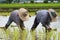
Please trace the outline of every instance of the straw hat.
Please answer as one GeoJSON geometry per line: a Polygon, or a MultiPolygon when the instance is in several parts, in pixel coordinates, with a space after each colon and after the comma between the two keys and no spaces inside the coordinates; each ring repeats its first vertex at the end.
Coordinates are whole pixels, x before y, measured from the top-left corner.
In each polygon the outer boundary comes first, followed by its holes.
{"type": "Polygon", "coordinates": [[[19,13],[18,13],[21,20],[23,21],[27,21],[29,18],[29,14],[27,10],[23,8],[20,8],[19,11],[19,13]]]}
{"type": "Polygon", "coordinates": [[[50,16],[52,20],[52,22],[58,21],[57,20],[57,14],[55,10],[51,9],[47,10],[49,11],[50,16]]]}

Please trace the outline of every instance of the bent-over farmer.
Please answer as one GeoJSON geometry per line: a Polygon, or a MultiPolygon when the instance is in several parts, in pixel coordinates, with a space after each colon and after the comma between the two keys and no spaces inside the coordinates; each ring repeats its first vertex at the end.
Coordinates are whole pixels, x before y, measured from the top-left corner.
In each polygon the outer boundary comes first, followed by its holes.
{"type": "Polygon", "coordinates": [[[44,26],[46,30],[50,31],[51,30],[50,23],[51,22],[56,21],[57,17],[57,15],[56,11],[52,9],[47,9],[49,10],[39,10],[36,12],[36,16],[34,22],[34,23],[31,29],[32,31],[35,30],[35,29],[40,22],[41,22],[42,26],[44,26]]]}
{"type": "Polygon", "coordinates": [[[5,29],[7,29],[12,22],[15,22],[23,31],[25,27],[23,22],[28,20],[29,19],[29,15],[28,11],[24,8],[19,8],[21,9],[12,11],[8,21],[6,25],[5,24],[5,29]]]}

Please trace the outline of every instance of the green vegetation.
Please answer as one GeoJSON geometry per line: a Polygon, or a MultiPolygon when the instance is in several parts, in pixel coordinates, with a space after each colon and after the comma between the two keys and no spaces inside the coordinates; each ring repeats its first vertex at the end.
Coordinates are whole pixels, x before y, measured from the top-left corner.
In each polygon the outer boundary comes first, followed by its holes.
{"type": "Polygon", "coordinates": [[[21,4],[15,3],[17,4],[0,4],[0,11],[5,12],[3,11],[8,12],[6,11],[10,12],[16,9],[18,9],[22,7],[27,9],[27,10],[31,12],[31,11],[34,12],[40,9],[47,9],[52,8],[56,10],[56,11],[60,11],[60,3],[47,3],[49,4],[45,3],[47,4],[43,3],[35,3],[31,4],[33,3],[29,4],[21,4]]]}
{"type": "Polygon", "coordinates": [[[38,39],[38,40],[45,40],[46,39],[46,40],[52,40],[53,39],[53,40],[57,40],[57,39],[60,40],[60,32],[57,32],[57,31],[51,31],[51,32],[47,32],[46,34],[45,32],[42,32],[40,30],[38,30],[38,36],[36,35],[37,34],[36,31],[30,32],[31,35],[30,35],[31,37],[27,37],[27,36],[30,36],[28,35],[28,32],[26,32],[26,30],[22,31],[20,30],[17,27],[15,28],[15,27],[10,27],[9,29],[4,32],[5,31],[0,28],[0,33],[2,33],[0,34],[0,38],[2,38],[3,39],[1,36],[4,35],[3,37],[5,37],[4,39],[9,40],[10,39],[10,40],[19,40],[22,39],[22,40],[25,40],[26,39],[29,38],[28,40],[30,40],[30,38],[32,38],[32,40],[38,39]],[[11,31],[11,28],[13,28],[13,32],[11,31]],[[6,35],[4,35],[5,33],[6,35]],[[2,34],[2,35],[1,34],[2,34]]]}
{"type": "Polygon", "coordinates": [[[58,16],[60,16],[60,12],[56,12],[58,13],[58,16]]]}
{"type": "MultiPolygon", "coordinates": [[[[0,16],[9,16],[11,13],[12,12],[0,12],[0,16]]],[[[35,15],[35,12],[29,12],[30,15],[33,16],[35,15]]],[[[57,12],[58,16],[60,16],[60,12],[57,12]]]]}
{"type": "MultiPolygon", "coordinates": [[[[0,16],[9,16],[11,13],[12,12],[0,12],[0,16]]],[[[33,16],[35,15],[35,12],[29,12],[30,15],[33,16]]]]}
{"type": "MultiPolygon", "coordinates": [[[[39,4],[0,4],[0,9],[4,8],[5,10],[5,8],[8,9],[13,9],[13,8],[17,9],[21,7],[23,7],[29,10],[30,9],[36,9],[34,8],[39,9],[45,9],[49,8],[60,9],[60,3],[49,3],[47,4],[41,3],[39,4]]],[[[6,37],[4,38],[8,38],[6,39],[10,38],[10,40],[20,40],[20,37],[21,35],[21,39],[24,40],[26,38],[27,32],[26,31],[20,32],[19,31],[19,30],[14,28],[12,33],[9,28],[4,34],[7,34],[5,35],[6,37]],[[23,34],[24,34],[25,35],[23,35],[23,34]],[[23,39],[22,37],[23,36],[23,39]]],[[[43,33],[40,31],[39,30],[38,36],[38,40],[46,40],[44,39],[50,40],[51,38],[51,37],[55,40],[56,40],[57,36],[55,35],[58,35],[58,39],[60,40],[60,32],[56,34],[56,33],[57,32],[53,31],[47,33],[43,32],[43,33]]],[[[11,12],[0,12],[0,16],[9,16],[11,12]]],[[[35,32],[30,32],[32,36],[31,36],[33,40],[34,40],[35,36],[35,32]]],[[[33,16],[35,15],[35,12],[29,12],[30,15],[33,16]]],[[[1,32],[0,36],[2,33],[3,31],[4,33],[4,29],[2,32],[0,29],[0,34],[1,32]]],[[[59,17],[60,16],[60,12],[58,12],[59,17]]],[[[31,38],[27,39],[30,40],[30,39],[31,38]]]]}
{"type": "Polygon", "coordinates": [[[60,40],[60,32],[58,32],[58,40],[60,40]]]}
{"type": "Polygon", "coordinates": [[[0,16],[9,16],[10,14],[10,12],[0,12],[0,16]]]}
{"type": "Polygon", "coordinates": [[[42,8],[43,7],[48,8],[52,7],[53,8],[60,8],[60,3],[52,3],[44,4],[46,3],[42,3],[38,4],[0,4],[0,8],[18,8],[22,7],[27,8],[42,8]]]}

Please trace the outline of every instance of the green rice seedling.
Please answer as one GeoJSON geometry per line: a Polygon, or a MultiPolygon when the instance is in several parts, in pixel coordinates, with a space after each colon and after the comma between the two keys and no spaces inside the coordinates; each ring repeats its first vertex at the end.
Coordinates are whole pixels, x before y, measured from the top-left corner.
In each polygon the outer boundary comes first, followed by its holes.
{"type": "Polygon", "coordinates": [[[60,40],[60,32],[58,32],[58,40],[60,40]]]}
{"type": "Polygon", "coordinates": [[[32,40],[32,38],[29,30],[27,33],[27,39],[25,40],[32,40]]]}
{"type": "Polygon", "coordinates": [[[36,31],[34,30],[35,31],[30,31],[31,35],[31,40],[35,40],[36,38],[36,31]]]}
{"type": "Polygon", "coordinates": [[[6,40],[7,40],[11,39],[9,38],[10,34],[10,30],[8,29],[5,31],[6,35],[6,40]]]}
{"type": "Polygon", "coordinates": [[[53,31],[49,31],[51,32],[46,32],[46,40],[51,40],[51,36],[53,35],[53,31]]]}
{"type": "Polygon", "coordinates": [[[0,29],[0,40],[6,40],[6,35],[3,29],[1,27],[0,29]]]}
{"type": "Polygon", "coordinates": [[[59,40],[57,39],[58,35],[57,31],[53,31],[53,40],[59,40]]]}
{"type": "Polygon", "coordinates": [[[46,35],[46,40],[52,40],[53,37],[53,40],[57,40],[57,29],[55,28],[56,29],[52,29],[49,33],[47,30],[46,35]],[[52,37],[52,38],[51,39],[51,37],[52,37]]]}
{"type": "Polygon", "coordinates": [[[19,30],[17,26],[15,25],[11,25],[11,27],[13,30],[11,31],[13,31],[11,35],[12,35],[11,38],[11,40],[21,40],[19,39],[20,35],[19,30]]]}
{"type": "Polygon", "coordinates": [[[5,33],[5,39],[8,40],[9,40],[10,31],[9,27],[6,31],[3,26],[2,29],[1,27],[3,34],[2,32],[3,36],[5,33]]]}
{"type": "Polygon", "coordinates": [[[38,36],[38,40],[45,40],[45,33],[40,31],[38,31],[38,35],[36,36],[38,36]]]}
{"type": "Polygon", "coordinates": [[[15,29],[14,27],[14,32],[12,34],[12,39],[10,40],[19,40],[19,34],[20,36],[18,29],[15,29]]]}
{"type": "Polygon", "coordinates": [[[46,33],[45,28],[43,28],[43,32],[39,30],[38,31],[38,38],[39,36],[38,40],[50,40],[52,35],[53,35],[53,31],[48,32],[48,29],[46,33]]]}
{"type": "Polygon", "coordinates": [[[27,36],[27,31],[25,30],[21,30],[20,33],[20,39],[22,40],[26,40],[27,36]]]}

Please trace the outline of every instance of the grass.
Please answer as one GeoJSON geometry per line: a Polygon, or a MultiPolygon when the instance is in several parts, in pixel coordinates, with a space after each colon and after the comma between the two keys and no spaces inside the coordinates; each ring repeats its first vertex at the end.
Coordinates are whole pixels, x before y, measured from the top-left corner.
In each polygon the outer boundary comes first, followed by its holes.
{"type": "Polygon", "coordinates": [[[39,8],[43,6],[46,7],[60,7],[60,3],[46,3],[48,4],[42,3],[38,3],[40,4],[0,4],[0,8],[18,8],[22,7],[29,8],[34,7],[32,8],[38,7],[39,7],[39,8]],[[12,5],[13,5],[13,6],[12,7],[12,5]]]}
{"type": "MultiPolygon", "coordinates": [[[[12,12],[0,12],[0,16],[9,16],[11,13],[12,12]]],[[[33,16],[35,15],[35,12],[29,12],[30,15],[33,16]]],[[[60,12],[57,12],[58,16],[60,16],[60,12]]]]}
{"type": "Polygon", "coordinates": [[[10,12],[0,12],[0,16],[9,16],[10,14],[10,12]]]}
{"type": "MultiPolygon", "coordinates": [[[[9,16],[11,13],[12,12],[0,12],[0,16],[9,16]]],[[[35,15],[35,12],[29,12],[30,15],[33,16],[35,15]]]]}
{"type": "Polygon", "coordinates": [[[60,16],[60,12],[58,12],[58,16],[60,16]]]}

